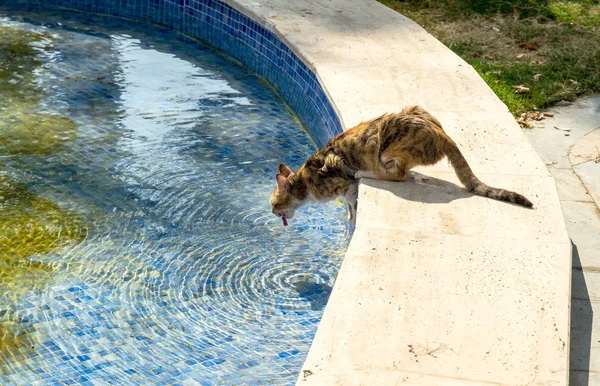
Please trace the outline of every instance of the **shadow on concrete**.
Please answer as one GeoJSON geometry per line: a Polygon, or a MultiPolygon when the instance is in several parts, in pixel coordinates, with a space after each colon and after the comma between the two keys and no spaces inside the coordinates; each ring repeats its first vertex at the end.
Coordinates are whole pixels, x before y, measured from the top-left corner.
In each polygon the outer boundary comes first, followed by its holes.
{"type": "Polygon", "coordinates": [[[582,269],[577,246],[571,240],[572,250],[572,263],[573,267],[572,274],[572,292],[570,344],[570,369],[569,386],[589,386],[589,376],[591,345],[593,322],[593,311],[586,284],[584,274],[582,269]],[[587,308],[590,312],[585,312],[587,308]]]}
{"type": "Polygon", "coordinates": [[[410,171],[406,180],[402,182],[374,180],[370,179],[361,179],[362,182],[377,188],[388,190],[398,197],[411,201],[429,203],[448,203],[458,199],[462,199],[474,196],[460,186],[450,182],[422,174],[414,171],[410,171]]]}
{"type": "MultiPolygon", "coordinates": [[[[476,195],[465,190],[463,186],[413,171],[410,171],[406,180],[402,182],[377,180],[366,178],[361,178],[361,183],[380,189],[388,190],[398,197],[411,201],[433,204],[439,204],[448,203],[458,199],[462,199],[472,197],[476,195]]],[[[519,206],[518,204],[501,201],[509,205],[514,205],[519,206]]]]}

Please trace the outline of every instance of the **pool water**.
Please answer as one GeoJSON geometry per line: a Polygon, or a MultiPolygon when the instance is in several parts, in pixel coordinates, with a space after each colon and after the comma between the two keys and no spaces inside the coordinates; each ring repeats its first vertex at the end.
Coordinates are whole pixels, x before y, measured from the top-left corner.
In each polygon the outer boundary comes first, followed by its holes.
{"type": "Polygon", "coordinates": [[[276,93],[257,76],[228,58],[182,35],[157,27],[75,13],[37,13],[21,8],[0,7],[0,312],[0,385],[77,384],[172,385],[293,384],[311,344],[351,233],[342,202],[304,208],[286,229],[271,212],[268,200],[280,161],[296,168],[315,150],[315,145],[276,93]]]}

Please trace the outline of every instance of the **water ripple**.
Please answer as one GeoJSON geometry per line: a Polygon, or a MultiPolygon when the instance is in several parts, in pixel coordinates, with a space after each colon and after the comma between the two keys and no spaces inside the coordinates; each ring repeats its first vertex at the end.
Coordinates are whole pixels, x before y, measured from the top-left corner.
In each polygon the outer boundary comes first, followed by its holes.
{"type": "Polygon", "coordinates": [[[26,16],[27,23],[0,17],[0,26],[15,26],[51,36],[46,51],[37,58],[43,64],[34,74],[45,110],[70,116],[78,130],[56,151],[3,158],[3,167],[13,181],[57,213],[66,212],[70,228],[87,230],[84,235],[27,257],[45,269],[29,273],[20,290],[0,295],[0,325],[9,339],[0,340],[0,363],[2,384],[28,384],[40,379],[71,383],[81,382],[82,377],[98,384],[125,384],[199,382],[207,384],[254,383],[290,384],[295,379],[315,332],[351,233],[341,202],[303,208],[286,229],[270,211],[268,199],[280,161],[295,167],[314,151],[313,144],[276,95],[253,74],[217,54],[168,31],[157,32],[147,27],[63,13],[58,20],[49,12],[39,24],[39,15],[12,11],[26,16]]]}

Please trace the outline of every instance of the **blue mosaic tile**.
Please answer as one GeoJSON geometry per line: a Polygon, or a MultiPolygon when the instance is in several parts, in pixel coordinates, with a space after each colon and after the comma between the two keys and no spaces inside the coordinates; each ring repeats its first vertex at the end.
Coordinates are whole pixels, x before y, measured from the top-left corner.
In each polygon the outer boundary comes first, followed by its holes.
{"type": "Polygon", "coordinates": [[[328,139],[342,131],[341,124],[321,85],[314,74],[299,57],[286,46],[277,36],[227,4],[216,0],[74,0],[19,0],[20,3],[59,7],[69,9],[86,11],[150,22],[165,26],[199,39],[228,54],[268,80],[302,121],[318,146],[324,146],[328,139]]]}
{"type": "MultiPolygon", "coordinates": [[[[36,55],[35,87],[38,93],[45,112],[71,118],[77,127],[76,135],[48,153],[16,154],[3,160],[3,177],[22,185],[31,196],[57,206],[52,213],[68,213],[87,226],[86,237],[45,253],[31,253],[30,260],[50,268],[10,284],[8,291],[0,279],[0,321],[5,339],[0,341],[1,384],[153,384],[289,384],[295,379],[315,333],[351,232],[341,203],[303,208],[291,227],[285,228],[271,215],[268,200],[276,167],[281,161],[297,168],[316,148],[284,104],[254,73],[188,38],[167,29],[65,11],[38,13],[0,7],[0,27],[26,30],[50,37],[36,55]]],[[[255,40],[269,43],[269,35],[239,18],[238,24],[254,31],[255,40]]]]}

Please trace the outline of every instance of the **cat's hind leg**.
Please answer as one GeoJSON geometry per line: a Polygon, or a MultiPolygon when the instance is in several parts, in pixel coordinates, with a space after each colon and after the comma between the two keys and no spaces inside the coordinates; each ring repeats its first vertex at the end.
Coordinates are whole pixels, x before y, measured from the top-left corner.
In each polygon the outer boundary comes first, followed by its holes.
{"type": "Polygon", "coordinates": [[[395,160],[388,160],[386,164],[380,167],[377,171],[365,170],[366,171],[361,170],[356,172],[354,176],[356,179],[365,178],[375,179],[379,180],[398,181],[405,181],[407,169],[401,165],[402,166],[398,166],[395,160]]]}
{"type": "Polygon", "coordinates": [[[408,169],[406,160],[400,159],[389,159],[384,162],[379,167],[375,173],[376,179],[380,180],[393,181],[404,181],[406,178],[408,169]]]}
{"type": "Polygon", "coordinates": [[[380,156],[379,165],[376,171],[376,179],[394,181],[405,181],[407,173],[411,166],[411,159],[406,154],[401,143],[396,143],[389,146],[380,156]]]}

